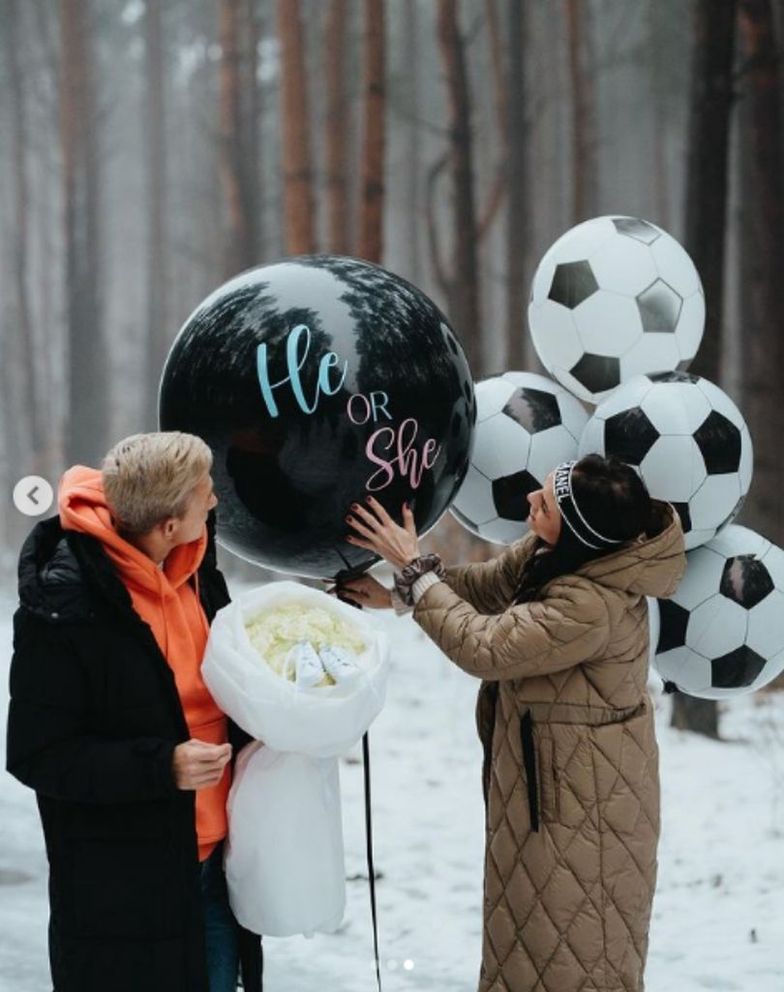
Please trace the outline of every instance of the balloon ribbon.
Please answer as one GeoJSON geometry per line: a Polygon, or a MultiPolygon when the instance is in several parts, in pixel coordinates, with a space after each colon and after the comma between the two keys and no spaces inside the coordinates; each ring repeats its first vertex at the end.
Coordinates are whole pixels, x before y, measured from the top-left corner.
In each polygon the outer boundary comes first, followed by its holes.
{"type": "Polygon", "coordinates": [[[379,954],[377,911],[375,888],[375,877],[372,834],[371,795],[369,737],[369,731],[363,735],[363,755],[365,802],[365,815],[368,875],[369,881],[374,944],[375,965],[378,990],[381,992],[381,984],[379,954]]]}

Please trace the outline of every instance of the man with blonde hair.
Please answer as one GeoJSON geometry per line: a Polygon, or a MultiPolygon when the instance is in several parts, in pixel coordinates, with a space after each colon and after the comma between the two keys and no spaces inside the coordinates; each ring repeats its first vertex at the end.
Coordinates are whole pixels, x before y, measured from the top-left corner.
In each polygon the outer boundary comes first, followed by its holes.
{"type": "Polygon", "coordinates": [[[11,667],[7,770],[36,792],[50,869],[49,957],[55,992],[234,992],[240,970],[245,991],[261,991],[261,940],[238,925],[229,906],[221,857],[227,830],[226,805],[234,754],[249,738],[218,709],[199,671],[213,616],[230,598],[216,561],[212,452],[200,438],[176,431],[131,435],[111,448],[99,470],[76,465],[61,477],[57,515],[36,525],[22,547],[19,564],[20,605],[14,617],[14,654],[11,667]]]}

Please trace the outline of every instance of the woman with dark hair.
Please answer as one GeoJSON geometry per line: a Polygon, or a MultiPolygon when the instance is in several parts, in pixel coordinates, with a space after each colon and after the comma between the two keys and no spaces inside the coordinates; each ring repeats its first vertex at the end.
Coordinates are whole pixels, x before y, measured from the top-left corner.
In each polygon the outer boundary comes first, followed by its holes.
{"type": "Polygon", "coordinates": [[[411,509],[404,505],[401,528],[371,496],[364,507],[354,504],[347,520],[353,531],[349,541],[379,554],[397,569],[392,594],[369,575],[342,584],[340,595],[370,607],[414,605],[414,619],[457,666],[481,679],[476,718],[485,754],[483,781],[486,806],[486,844],[483,953],[478,992],[642,992],[659,834],[658,754],[647,682],[649,636],[646,597],[672,596],[686,565],[680,518],[669,504],[652,500],[635,471],[617,460],[593,455],[559,466],[528,499],[530,533],[492,561],[445,570],[436,555],[420,555],[411,509]]]}

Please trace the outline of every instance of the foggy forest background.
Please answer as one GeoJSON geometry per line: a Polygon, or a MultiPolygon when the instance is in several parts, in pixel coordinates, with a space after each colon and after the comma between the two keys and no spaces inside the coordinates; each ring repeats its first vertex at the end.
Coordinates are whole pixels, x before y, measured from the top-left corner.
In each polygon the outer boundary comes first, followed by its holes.
{"type": "MultiPolygon", "coordinates": [[[[782,151],[784,0],[0,0],[0,483],[9,503],[0,517],[0,546],[8,575],[30,521],[12,509],[10,494],[19,477],[38,473],[53,483],[70,463],[97,464],[111,443],[128,434],[156,428],[155,401],[162,361],[181,324],[206,294],[237,271],[288,255],[321,251],[348,254],[379,262],[418,285],[442,307],[465,344],[475,379],[507,369],[541,370],[528,338],[525,314],[531,278],[540,256],[565,229],[592,216],[615,212],[652,220],[683,242],[701,273],[707,301],[706,337],[691,370],[720,384],[740,404],[755,446],[755,477],[740,522],[783,544],[782,470],[784,343],[784,181],[782,151]]],[[[449,536],[449,557],[485,557],[493,551],[446,518],[433,541],[449,536]]]]}

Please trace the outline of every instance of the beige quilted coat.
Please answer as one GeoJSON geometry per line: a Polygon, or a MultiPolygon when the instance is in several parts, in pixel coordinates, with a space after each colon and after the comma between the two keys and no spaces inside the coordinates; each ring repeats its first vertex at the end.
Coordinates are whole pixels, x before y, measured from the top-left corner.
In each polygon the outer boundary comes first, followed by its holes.
{"type": "Polygon", "coordinates": [[[447,579],[428,588],[415,607],[414,618],[455,664],[482,680],[477,707],[478,730],[485,749],[486,843],[483,957],[478,992],[642,992],[659,832],[658,755],[647,681],[648,626],[645,596],[664,597],[673,594],[686,565],[679,517],[671,511],[667,527],[653,539],[641,539],[548,584],[541,600],[510,606],[522,564],[533,548],[531,534],[492,561],[448,570],[447,579]]]}

